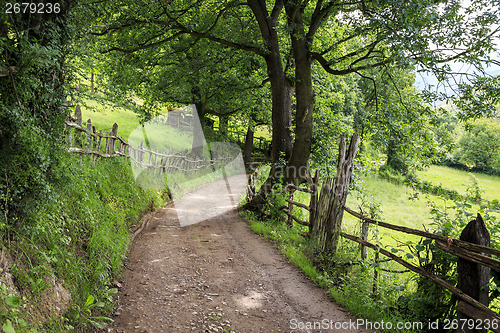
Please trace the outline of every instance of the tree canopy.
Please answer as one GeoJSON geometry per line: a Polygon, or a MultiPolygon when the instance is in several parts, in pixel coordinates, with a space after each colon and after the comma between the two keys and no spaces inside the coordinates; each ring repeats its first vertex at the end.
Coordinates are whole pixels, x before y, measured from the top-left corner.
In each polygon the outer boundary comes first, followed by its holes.
{"type": "MultiPolygon", "coordinates": [[[[475,97],[463,103],[464,117],[491,114],[492,107],[484,107],[498,102],[497,80],[485,76],[485,66],[499,62],[490,56],[499,33],[499,7],[489,0],[473,0],[464,5],[459,2],[437,1],[404,1],[400,0],[343,2],[339,1],[257,0],[241,1],[175,1],[162,3],[146,1],[111,1],[93,3],[87,8],[93,19],[87,30],[89,35],[99,36],[105,53],[138,54],[152,49],[166,61],[175,53],[175,45],[185,45],[181,52],[194,55],[204,49],[213,61],[220,58],[220,66],[227,69],[228,81],[233,75],[231,69],[243,74],[245,66],[235,65],[239,61],[259,67],[263,81],[270,83],[272,112],[272,157],[274,161],[285,155],[289,166],[295,169],[307,166],[312,145],[313,129],[313,115],[316,101],[313,87],[314,63],[327,73],[337,76],[356,74],[376,84],[380,81],[372,69],[394,67],[432,71],[444,82],[451,77],[457,82],[449,85],[452,89],[475,97]],[[449,63],[463,62],[472,65],[475,70],[462,73],[453,72],[449,63]],[[233,55],[229,57],[217,57],[221,52],[233,55]]],[[[189,63],[193,64],[197,61],[192,57],[189,63]]],[[[122,70],[123,78],[127,72],[122,70]]]]}

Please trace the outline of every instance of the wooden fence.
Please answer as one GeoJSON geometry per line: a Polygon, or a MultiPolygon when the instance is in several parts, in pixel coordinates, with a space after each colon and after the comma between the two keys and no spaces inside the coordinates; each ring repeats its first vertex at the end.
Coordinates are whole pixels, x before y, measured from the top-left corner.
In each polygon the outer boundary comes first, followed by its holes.
{"type": "MultiPolygon", "coordinates": [[[[232,129],[227,129],[228,136],[232,141],[236,142],[240,145],[243,145],[245,141],[246,137],[246,132],[238,131],[236,131],[232,129]]],[[[253,141],[254,139],[254,144],[256,148],[262,151],[269,151],[270,149],[270,144],[269,140],[263,137],[260,137],[254,136],[253,141]],[[255,141],[259,141],[257,145],[255,145],[255,141]]]]}
{"type": "Polygon", "coordinates": [[[90,118],[83,124],[80,106],[76,106],[75,115],[66,121],[66,125],[68,128],[66,139],[68,146],[68,151],[81,154],[93,155],[97,157],[105,158],[121,156],[127,157],[142,167],[155,170],[153,172],[170,172],[175,171],[192,172],[209,167],[215,167],[226,164],[229,161],[233,160],[234,156],[227,155],[223,156],[216,156],[215,158],[189,157],[187,154],[173,153],[169,150],[165,152],[159,152],[145,147],[143,142],[138,146],[134,146],[117,134],[118,130],[118,126],[115,122],[110,131],[97,131],[90,118]]]}
{"type": "Polygon", "coordinates": [[[457,311],[462,318],[478,320],[484,323],[486,319],[491,323],[495,322],[499,325],[491,325],[490,330],[500,333],[500,319],[500,315],[488,308],[488,300],[480,299],[479,294],[488,296],[488,290],[482,286],[489,282],[490,270],[500,271],[500,260],[490,257],[494,255],[500,258],[500,251],[489,246],[489,235],[478,235],[475,230],[486,229],[480,215],[465,228],[460,239],[449,238],[444,236],[375,220],[353,210],[345,205],[354,158],[357,148],[358,135],[354,135],[351,139],[350,148],[346,150],[345,136],[341,137],[339,149],[339,159],[336,179],[325,178],[318,198],[319,178],[319,173],[317,169],[314,176],[307,175],[308,185],[306,189],[295,185],[287,185],[286,190],[288,194],[286,200],[288,205],[278,207],[278,211],[284,214],[286,222],[291,225],[293,221],[309,227],[311,237],[316,237],[323,246],[324,251],[335,251],[337,247],[337,241],[336,234],[346,239],[361,244],[361,258],[366,259],[366,247],[376,250],[376,261],[379,253],[398,263],[406,268],[431,280],[448,290],[458,298],[457,311]],[[436,247],[459,258],[459,285],[455,286],[428,271],[423,266],[416,266],[384,248],[379,244],[370,243],[367,239],[369,224],[408,234],[424,237],[435,242],[436,247]],[[341,231],[343,211],[363,221],[362,233],[361,237],[345,233],[341,231]],[[295,190],[311,194],[309,205],[305,205],[294,200],[295,190]],[[309,221],[301,220],[292,213],[295,206],[305,209],[309,212],[309,221]],[[485,268],[472,272],[462,269],[471,263],[485,268]],[[487,238],[487,242],[482,245],[480,239],[487,238]],[[481,278],[484,283],[477,283],[481,278]],[[471,280],[473,285],[467,285],[471,280]]]}

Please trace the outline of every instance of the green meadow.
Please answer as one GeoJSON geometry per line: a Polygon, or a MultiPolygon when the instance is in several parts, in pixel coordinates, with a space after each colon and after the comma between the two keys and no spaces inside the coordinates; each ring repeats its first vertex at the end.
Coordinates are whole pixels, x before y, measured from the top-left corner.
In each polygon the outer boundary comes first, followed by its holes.
{"type": "Polygon", "coordinates": [[[82,117],[84,123],[91,118],[92,124],[97,130],[110,131],[114,123],[118,123],[118,135],[126,139],[131,134],[133,130],[140,126],[138,115],[131,110],[123,107],[112,107],[104,105],[92,100],[86,100],[85,105],[81,105],[82,117]]]}
{"type": "MultiPolygon", "coordinates": [[[[443,187],[457,190],[460,194],[465,194],[466,189],[470,180],[469,172],[442,166],[433,165],[423,171],[418,172],[418,177],[423,180],[427,180],[436,185],[442,184],[443,187]]],[[[473,173],[479,182],[480,187],[484,189],[484,193],[482,197],[488,200],[500,200],[500,177],[498,176],[489,175],[478,173],[473,173]]]]}
{"type": "Polygon", "coordinates": [[[106,132],[110,131],[115,122],[118,126],[118,135],[122,137],[129,142],[135,142],[146,141],[150,148],[156,151],[166,151],[169,149],[176,151],[190,149],[192,145],[192,135],[154,121],[147,122],[144,127],[140,125],[138,114],[127,108],[121,107],[109,107],[92,100],[88,100],[82,108],[81,106],[83,123],[87,121],[87,119],[91,119],[92,125],[96,127],[96,130],[106,132]]]}

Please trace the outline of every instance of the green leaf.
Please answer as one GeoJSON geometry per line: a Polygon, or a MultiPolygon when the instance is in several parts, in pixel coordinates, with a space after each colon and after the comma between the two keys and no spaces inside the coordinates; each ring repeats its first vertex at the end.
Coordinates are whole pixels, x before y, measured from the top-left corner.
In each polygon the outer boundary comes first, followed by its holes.
{"type": "Polygon", "coordinates": [[[422,244],[424,245],[428,245],[432,243],[432,239],[428,238],[424,239],[426,240],[423,240],[422,244]]]}
{"type": "Polygon", "coordinates": [[[425,246],[420,244],[418,244],[417,246],[416,244],[416,249],[419,251],[423,251],[425,250],[425,246]]]}
{"type": "Polygon", "coordinates": [[[103,302],[98,302],[93,306],[98,307],[104,307],[105,305],[105,303],[103,302]]]}
{"type": "Polygon", "coordinates": [[[402,250],[396,248],[392,248],[391,251],[392,253],[396,253],[402,250]]]}
{"type": "Polygon", "coordinates": [[[6,333],[16,333],[14,328],[10,320],[8,318],[5,323],[2,326],[3,332],[6,333]]]}
{"type": "Polygon", "coordinates": [[[90,306],[94,301],[95,300],[93,296],[91,295],[89,295],[86,301],[85,306],[86,307],[90,306]]]}
{"type": "Polygon", "coordinates": [[[409,260],[410,259],[414,258],[414,255],[410,253],[407,253],[406,256],[409,260]]]}
{"type": "Polygon", "coordinates": [[[107,293],[109,295],[116,294],[118,293],[118,289],[116,288],[111,288],[113,289],[109,289],[107,293]]]}
{"type": "Polygon", "coordinates": [[[424,257],[420,257],[418,258],[420,263],[428,262],[429,260],[429,259],[424,257]]]}
{"type": "Polygon", "coordinates": [[[114,322],[114,320],[108,317],[102,316],[95,316],[97,317],[92,317],[93,319],[100,320],[108,322],[114,322]]]}
{"type": "Polygon", "coordinates": [[[89,323],[95,327],[102,329],[104,329],[106,327],[106,323],[104,323],[92,320],[89,320],[89,323]]]}
{"type": "Polygon", "coordinates": [[[20,301],[19,297],[13,296],[6,298],[5,301],[9,306],[14,307],[18,307],[20,303],[20,301]]]}

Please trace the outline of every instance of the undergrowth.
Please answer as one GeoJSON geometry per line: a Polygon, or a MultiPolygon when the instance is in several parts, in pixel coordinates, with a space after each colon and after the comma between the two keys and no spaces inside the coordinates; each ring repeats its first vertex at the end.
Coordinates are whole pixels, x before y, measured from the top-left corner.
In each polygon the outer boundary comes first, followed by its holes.
{"type": "MultiPolygon", "coordinates": [[[[248,221],[252,230],[271,240],[292,263],[300,269],[317,285],[328,290],[329,295],[339,304],[354,315],[372,323],[386,323],[385,326],[377,328],[377,332],[387,331],[394,332],[418,332],[439,331],[443,332],[444,323],[456,317],[456,298],[447,290],[430,280],[403,268],[397,263],[381,256],[377,250],[369,250],[367,259],[361,260],[359,244],[341,238],[337,252],[333,254],[323,251],[313,235],[308,233],[308,228],[294,222],[292,227],[285,224],[276,207],[286,205],[285,198],[278,185],[277,190],[268,197],[269,204],[259,213],[245,211],[241,213],[248,221]]],[[[430,214],[432,218],[427,224],[433,232],[448,237],[458,238],[461,231],[475,215],[471,212],[477,207],[482,215],[491,234],[491,247],[498,248],[497,238],[500,224],[496,220],[498,205],[497,201],[485,202],[480,200],[481,188],[472,176],[465,197],[450,206],[442,208],[427,197],[430,214]]],[[[437,248],[431,239],[408,237],[399,233],[390,236],[397,242],[391,246],[385,243],[379,233],[379,227],[372,224],[368,240],[377,246],[386,248],[414,265],[430,272],[455,286],[457,277],[456,267],[457,258],[437,248]]],[[[379,203],[363,188],[353,189],[354,196],[358,196],[359,208],[372,219],[383,220],[379,203]]],[[[489,285],[490,291],[491,308],[497,311],[500,301],[500,279],[498,274],[493,274],[489,285]]],[[[359,235],[362,227],[360,222],[357,226],[342,226],[348,234],[359,235]]],[[[294,214],[303,220],[307,220],[307,215],[294,207],[294,214]]],[[[294,199],[305,204],[309,203],[298,195],[294,199]]]]}
{"type": "Polygon", "coordinates": [[[51,195],[44,200],[27,201],[22,217],[14,223],[3,225],[2,234],[3,248],[12,262],[10,268],[13,284],[9,289],[8,283],[1,283],[0,293],[5,301],[0,310],[0,319],[5,332],[11,327],[18,332],[47,332],[84,331],[104,326],[113,307],[113,296],[116,292],[114,285],[122,270],[130,239],[130,232],[137,224],[141,216],[167,200],[166,191],[145,190],[136,186],[128,160],[120,158],[94,160],[90,157],[61,152],[57,173],[60,178],[51,184],[47,192],[51,195]],[[48,304],[47,294],[54,292],[56,286],[63,286],[71,295],[71,300],[59,300],[60,304],[48,304]],[[54,316],[53,306],[67,309],[61,316],[54,316]],[[40,310],[49,307],[49,311],[40,310]]]}

